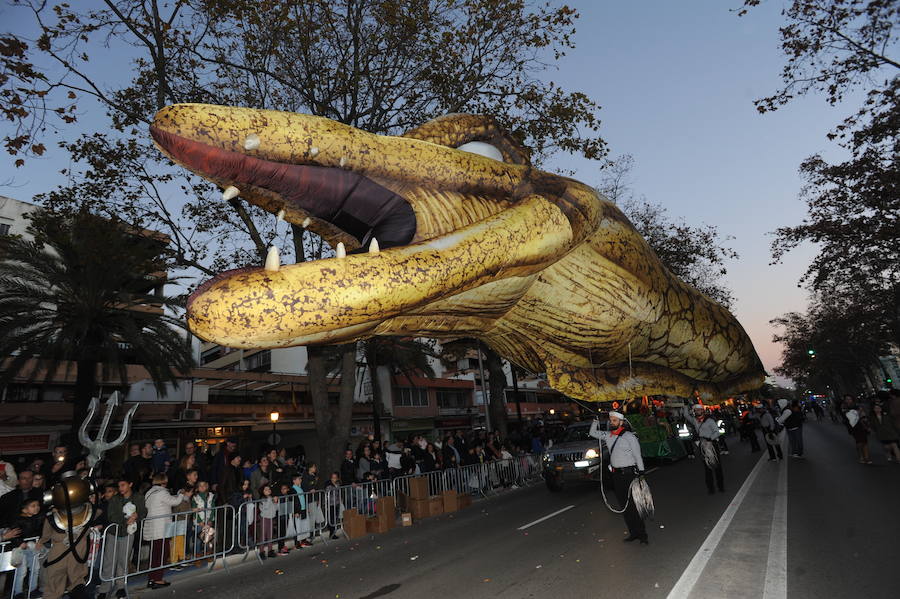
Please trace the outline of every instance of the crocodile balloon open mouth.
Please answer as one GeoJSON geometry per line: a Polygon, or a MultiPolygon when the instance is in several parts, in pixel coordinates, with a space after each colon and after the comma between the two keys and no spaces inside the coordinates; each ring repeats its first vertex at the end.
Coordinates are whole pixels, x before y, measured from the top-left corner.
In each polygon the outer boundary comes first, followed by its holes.
{"type": "Polygon", "coordinates": [[[765,374],[747,335],[730,313],[672,275],[618,209],[583,183],[532,168],[524,151],[489,118],[457,114],[432,121],[401,136],[376,135],[320,117],[283,112],[193,104],[166,107],[157,114],[150,131],[158,147],[173,160],[225,189],[224,199],[240,198],[296,225],[307,227],[339,250],[334,258],[283,266],[277,260],[220,274],[198,288],[189,300],[187,322],[197,337],[231,347],[266,348],[354,340],[376,335],[416,335],[441,338],[475,336],[524,368],[547,374],[552,386],[575,398],[597,400],[629,394],[722,394],[757,387],[765,374]]]}

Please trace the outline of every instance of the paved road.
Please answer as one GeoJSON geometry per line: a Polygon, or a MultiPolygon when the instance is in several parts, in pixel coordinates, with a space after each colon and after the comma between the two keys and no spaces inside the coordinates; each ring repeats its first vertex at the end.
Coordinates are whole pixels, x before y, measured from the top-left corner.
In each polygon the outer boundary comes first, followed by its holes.
{"type": "Polygon", "coordinates": [[[724,458],[727,493],[706,494],[701,464],[686,460],[653,472],[649,478],[656,499],[657,519],[649,524],[650,546],[621,543],[625,530],[620,516],[609,513],[594,486],[573,487],[557,495],[538,487],[515,491],[478,503],[469,509],[352,542],[344,540],[294,552],[259,565],[254,559],[223,572],[170,575],[170,589],[140,592],[141,597],[206,596],[231,598],[272,597],[419,599],[423,597],[578,598],[592,597],[667,598],[779,597],[802,598],[900,598],[895,552],[900,527],[897,509],[900,498],[900,465],[886,465],[880,450],[872,453],[881,466],[860,466],[855,460],[852,440],[841,427],[825,422],[806,426],[807,459],[771,464],[732,438],[732,453],[724,458]],[[556,512],[560,513],[524,530],[519,528],[556,512]]]}

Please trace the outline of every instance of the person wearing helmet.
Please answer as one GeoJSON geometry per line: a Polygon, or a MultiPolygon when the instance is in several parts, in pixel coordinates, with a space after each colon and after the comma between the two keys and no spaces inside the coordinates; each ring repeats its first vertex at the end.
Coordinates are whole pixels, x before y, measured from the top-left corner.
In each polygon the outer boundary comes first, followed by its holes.
{"type": "Polygon", "coordinates": [[[641,544],[648,544],[648,537],[644,523],[633,501],[629,500],[629,490],[632,482],[635,478],[644,474],[644,467],[638,438],[630,429],[622,412],[610,411],[609,416],[609,431],[601,431],[599,420],[595,419],[591,426],[589,435],[605,443],[609,447],[610,465],[616,497],[620,506],[625,506],[624,519],[630,535],[624,539],[625,543],[639,540],[641,544]]]}
{"type": "Polygon", "coordinates": [[[44,564],[46,575],[44,599],[60,599],[65,593],[72,599],[87,597],[85,586],[88,574],[89,540],[89,528],[93,526],[96,513],[90,498],[93,490],[89,481],[79,478],[76,473],[71,471],[63,474],[48,494],[52,507],[44,523],[43,530],[39,543],[51,547],[44,564]]]}
{"type": "Polygon", "coordinates": [[[703,459],[706,485],[709,494],[714,494],[717,486],[720,492],[724,492],[724,480],[718,441],[720,434],[719,427],[714,418],[708,417],[704,406],[698,403],[694,405],[690,411],[687,407],[683,407],[683,413],[686,420],[693,425],[697,433],[700,450],[700,455],[703,459]]]}

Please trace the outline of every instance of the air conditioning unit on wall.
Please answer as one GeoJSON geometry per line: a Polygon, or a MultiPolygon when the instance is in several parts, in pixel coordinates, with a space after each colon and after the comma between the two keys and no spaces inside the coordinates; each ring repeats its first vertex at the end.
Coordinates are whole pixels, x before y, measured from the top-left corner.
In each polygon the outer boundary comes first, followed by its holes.
{"type": "Polygon", "coordinates": [[[201,416],[201,411],[197,409],[185,409],[181,411],[181,415],[180,419],[183,421],[195,421],[200,420],[201,416]]]}

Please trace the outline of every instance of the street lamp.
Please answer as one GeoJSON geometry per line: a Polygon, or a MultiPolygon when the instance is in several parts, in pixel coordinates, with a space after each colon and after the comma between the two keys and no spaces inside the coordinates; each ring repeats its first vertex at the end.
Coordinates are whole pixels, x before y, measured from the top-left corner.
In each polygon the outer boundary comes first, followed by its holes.
{"type": "Polygon", "coordinates": [[[280,417],[279,412],[275,411],[270,413],[270,419],[272,423],[273,430],[272,435],[272,441],[271,445],[276,446],[278,443],[278,439],[276,429],[277,423],[280,417]]]}
{"type": "Polygon", "coordinates": [[[551,408],[549,411],[550,416],[555,414],[555,409],[551,408]]]}

